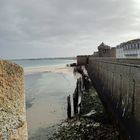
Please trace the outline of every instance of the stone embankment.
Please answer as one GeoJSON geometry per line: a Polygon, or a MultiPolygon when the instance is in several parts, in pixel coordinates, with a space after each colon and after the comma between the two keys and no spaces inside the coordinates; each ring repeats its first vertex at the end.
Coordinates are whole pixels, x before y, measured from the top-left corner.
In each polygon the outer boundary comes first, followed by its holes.
{"type": "Polygon", "coordinates": [[[79,66],[84,65],[86,68],[90,78],[91,79],[93,84],[105,107],[112,116],[115,122],[119,124],[122,135],[127,139],[134,140],[140,140],[140,87],[140,59],[132,59],[134,58],[128,59],[121,59],[111,58],[99,57],[95,57],[91,55],[92,56],[78,56],[77,59],[77,63],[79,66]]]}
{"type": "Polygon", "coordinates": [[[24,83],[24,76],[23,69],[19,66],[15,64],[8,61],[2,60],[0,60],[0,140],[27,140],[27,126],[26,121],[25,106],[25,102],[24,83]]]}

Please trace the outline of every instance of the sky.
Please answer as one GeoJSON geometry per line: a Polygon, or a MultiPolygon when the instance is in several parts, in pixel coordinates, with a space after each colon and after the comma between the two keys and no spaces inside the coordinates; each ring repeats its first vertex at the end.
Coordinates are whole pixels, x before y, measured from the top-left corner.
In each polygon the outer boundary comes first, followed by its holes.
{"type": "Polygon", "coordinates": [[[97,50],[97,46],[102,42],[113,47],[114,47],[122,42],[138,38],[140,37],[140,0],[0,0],[0,58],[5,59],[37,58],[58,57],[66,57],[89,54],[93,54],[93,52],[97,50]]]}

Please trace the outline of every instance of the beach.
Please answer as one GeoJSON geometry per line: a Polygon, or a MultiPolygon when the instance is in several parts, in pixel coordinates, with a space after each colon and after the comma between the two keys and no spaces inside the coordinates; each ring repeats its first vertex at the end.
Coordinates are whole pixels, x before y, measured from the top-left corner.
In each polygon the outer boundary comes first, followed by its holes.
{"type": "Polygon", "coordinates": [[[59,65],[34,67],[28,68],[24,68],[25,77],[26,99],[26,108],[27,118],[28,130],[29,140],[48,139],[54,132],[57,128],[57,127],[61,122],[67,118],[67,112],[66,107],[67,109],[67,104],[66,100],[68,95],[72,95],[75,89],[76,83],[76,79],[73,74],[73,69],[70,67],[66,67],[66,64],[61,64],[59,65]]]}

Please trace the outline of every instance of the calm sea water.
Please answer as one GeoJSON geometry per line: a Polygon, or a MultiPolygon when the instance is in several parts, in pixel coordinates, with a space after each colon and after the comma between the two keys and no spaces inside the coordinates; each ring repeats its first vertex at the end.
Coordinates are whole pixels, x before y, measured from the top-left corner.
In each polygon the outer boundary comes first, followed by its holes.
{"type": "Polygon", "coordinates": [[[12,61],[20,65],[26,69],[27,68],[33,68],[40,67],[49,66],[64,65],[76,62],[76,60],[66,59],[27,59],[23,60],[14,60],[12,61]]]}
{"type": "MultiPolygon", "coordinates": [[[[52,132],[53,134],[53,130],[50,130],[51,126],[55,125],[59,123],[64,119],[66,119],[67,115],[66,114],[66,108],[67,104],[66,100],[68,95],[72,95],[73,91],[74,93],[76,83],[76,79],[73,74],[72,70],[69,71],[71,72],[65,73],[61,72],[57,73],[53,72],[48,72],[29,74],[25,75],[26,100],[27,116],[29,140],[47,140],[49,137],[52,132]]],[[[52,67],[65,65],[68,64],[75,62],[74,60],[61,60],[55,59],[57,60],[20,60],[14,61],[24,67],[24,69],[48,66],[52,67]]]]}

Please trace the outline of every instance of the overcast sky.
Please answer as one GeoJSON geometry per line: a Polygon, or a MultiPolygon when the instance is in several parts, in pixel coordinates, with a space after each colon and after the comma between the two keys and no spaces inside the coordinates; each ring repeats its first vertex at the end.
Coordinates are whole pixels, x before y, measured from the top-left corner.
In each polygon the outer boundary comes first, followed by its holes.
{"type": "Polygon", "coordinates": [[[31,58],[56,57],[75,56],[81,54],[91,54],[97,50],[97,46],[102,42],[103,42],[113,47],[124,41],[140,37],[140,0],[0,0],[0,58],[31,58]]]}

